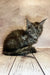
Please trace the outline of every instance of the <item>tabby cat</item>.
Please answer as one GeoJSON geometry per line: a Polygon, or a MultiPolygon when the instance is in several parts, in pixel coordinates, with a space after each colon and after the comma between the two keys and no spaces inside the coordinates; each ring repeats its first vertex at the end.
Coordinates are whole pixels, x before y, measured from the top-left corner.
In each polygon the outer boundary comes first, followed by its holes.
{"type": "Polygon", "coordinates": [[[26,20],[26,24],[27,26],[26,30],[15,30],[10,33],[6,38],[4,41],[3,46],[3,54],[8,55],[26,55],[30,53],[36,53],[37,52],[35,48],[31,46],[36,43],[37,43],[39,37],[42,33],[43,29],[43,25],[46,19],[42,20],[44,21],[38,22],[33,22],[35,23],[30,22],[27,18],[26,20]]]}

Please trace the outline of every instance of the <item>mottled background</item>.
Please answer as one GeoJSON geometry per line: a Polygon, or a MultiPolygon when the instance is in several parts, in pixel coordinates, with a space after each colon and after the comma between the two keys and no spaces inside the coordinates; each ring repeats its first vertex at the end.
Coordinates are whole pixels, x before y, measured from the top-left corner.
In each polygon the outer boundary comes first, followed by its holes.
{"type": "Polygon", "coordinates": [[[50,0],[0,0],[0,47],[2,47],[3,43],[3,42],[5,38],[12,30],[19,29],[26,29],[26,25],[25,16],[28,16],[29,20],[33,22],[38,21],[40,21],[46,18],[47,18],[47,20],[44,25],[44,29],[42,34],[38,41],[38,43],[34,46],[39,47],[48,47],[46,48],[50,47],[50,0]]]}

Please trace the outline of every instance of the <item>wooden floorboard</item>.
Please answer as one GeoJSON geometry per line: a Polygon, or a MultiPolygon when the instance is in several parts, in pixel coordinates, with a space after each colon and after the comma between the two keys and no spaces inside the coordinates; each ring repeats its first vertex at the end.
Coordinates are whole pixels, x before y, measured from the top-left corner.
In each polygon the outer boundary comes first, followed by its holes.
{"type": "Polygon", "coordinates": [[[35,59],[31,54],[30,56],[32,57],[21,57],[17,56],[16,59],[16,60],[10,73],[10,75],[43,75],[43,74],[35,59]]]}
{"type": "Polygon", "coordinates": [[[0,54],[0,75],[8,75],[9,73],[13,63],[15,58],[14,56],[7,56],[0,54]]]}
{"type": "Polygon", "coordinates": [[[50,48],[42,48],[44,49],[40,49],[42,50],[40,51],[35,54],[34,54],[36,58],[41,66],[45,74],[46,75],[50,75],[50,48]]]}

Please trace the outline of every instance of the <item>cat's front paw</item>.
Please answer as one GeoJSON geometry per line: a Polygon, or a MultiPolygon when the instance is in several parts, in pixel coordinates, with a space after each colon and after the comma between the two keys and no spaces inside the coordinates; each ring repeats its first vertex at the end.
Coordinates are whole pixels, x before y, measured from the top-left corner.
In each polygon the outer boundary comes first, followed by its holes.
{"type": "Polygon", "coordinates": [[[32,53],[36,53],[37,52],[35,48],[33,47],[32,46],[30,52],[32,53]]]}

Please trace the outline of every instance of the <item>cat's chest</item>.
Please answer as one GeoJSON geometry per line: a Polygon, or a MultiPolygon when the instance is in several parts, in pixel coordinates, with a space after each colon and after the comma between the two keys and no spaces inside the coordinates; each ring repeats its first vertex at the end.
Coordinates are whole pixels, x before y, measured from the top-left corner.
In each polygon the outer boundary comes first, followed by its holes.
{"type": "Polygon", "coordinates": [[[22,36],[23,43],[28,45],[33,44],[33,38],[30,37],[26,35],[22,36]]]}
{"type": "Polygon", "coordinates": [[[24,39],[24,41],[29,37],[26,35],[22,36],[21,37],[23,41],[24,39]]]}

